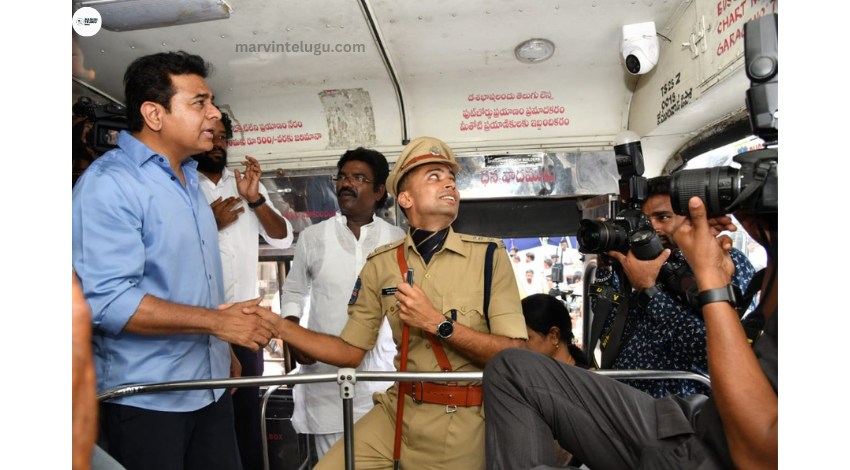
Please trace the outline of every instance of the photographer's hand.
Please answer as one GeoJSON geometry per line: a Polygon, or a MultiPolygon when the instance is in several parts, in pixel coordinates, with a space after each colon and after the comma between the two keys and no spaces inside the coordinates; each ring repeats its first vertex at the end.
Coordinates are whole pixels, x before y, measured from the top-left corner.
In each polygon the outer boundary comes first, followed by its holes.
{"type": "Polygon", "coordinates": [[[632,287],[638,290],[645,289],[654,286],[662,265],[666,262],[671,253],[671,249],[665,249],[656,259],[644,261],[635,257],[631,251],[626,255],[616,251],[607,252],[607,255],[615,259],[622,265],[632,287]]]}
{"type": "Polygon", "coordinates": [[[719,216],[717,217],[707,219],[707,220],[711,234],[716,237],[719,244],[726,252],[730,252],[733,247],[733,240],[727,235],[718,236],[721,232],[726,231],[733,232],[737,231],[737,226],[732,221],[731,217],[725,216],[719,216]]]}
{"type": "Polygon", "coordinates": [[[675,240],[687,260],[695,275],[700,291],[725,287],[730,283],[735,269],[733,261],[723,246],[723,241],[718,242],[713,229],[706,218],[705,206],[700,198],[694,197],[689,201],[690,217],[684,221],[674,235],[675,240]]]}
{"type": "Polygon", "coordinates": [[[707,219],[708,224],[711,232],[713,236],[717,236],[724,231],[728,231],[732,232],[737,231],[737,227],[732,221],[731,217],[727,216],[719,216],[707,219]]]}

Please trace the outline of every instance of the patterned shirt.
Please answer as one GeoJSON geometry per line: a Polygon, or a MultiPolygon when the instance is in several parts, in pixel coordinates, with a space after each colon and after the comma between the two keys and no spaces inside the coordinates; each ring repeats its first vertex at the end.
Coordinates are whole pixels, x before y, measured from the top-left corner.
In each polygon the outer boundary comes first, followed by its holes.
{"type": "MultiPolygon", "coordinates": [[[[636,293],[632,291],[621,349],[611,368],[621,370],[669,370],[708,373],[707,357],[706,328],[700,314],[678,299],[665,292],[660,292],[653,297],[645,309],[638,306],[636,293]]],[[[687,380],[623,380],[628,384],[658,398],[673,394],[684,396],[699,393],[710,395],[710,388],[698,382],[687,380]]],[[[755,272],[753,266],[741,251],[733,248],[730,254],[735,266],[732,283],[745,291],[755,272]]],[[[598,268],[596,285],[609,285],[619,292],[620,284],[618,277],[606,268],[598,268]]],[[[607,331],[612,325],[616,316],[616,305],[611,305],[603,331],[607,331]]],[[[596,296],[591,296],[592,309],[596,307],[596,296]]]]}

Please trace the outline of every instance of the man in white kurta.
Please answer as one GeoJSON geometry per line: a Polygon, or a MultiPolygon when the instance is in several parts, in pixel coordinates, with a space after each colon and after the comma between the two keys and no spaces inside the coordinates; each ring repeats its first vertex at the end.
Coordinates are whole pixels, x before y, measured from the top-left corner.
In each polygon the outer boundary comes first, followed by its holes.
{"type": "MultiPolygon", "coordinates": [[[[340,334],[348,319],[347,309],[355,283],[368,255],[376,248],[404,237],[406,232],[374,215],[375,209],[383,206],[386,199],[385,181],[389,171],[386,159],[378,152],[360,148],[348,152],[339,160],[336,188],[340,211],[335,217],[305,229],[299,236],[291,269],[283,286],[281,316],[297,322],[309,308],[307,329],[335,336],[340,334]]],[[[343,414],[338,385],[334,383],[298,384],[294,389],[295,410],[292,420],[296,432],[314,435],[319,459],[343,434],[343,414]]],[[[394,371],[393,358],[397,351],[386,319],[381,327],[376,347],[367,353],[357,370],[370,371],[394,371]]],[[[372,393],[388,389],[393,382],[356,382],[353,411],[355,422],[372,408],[372,393]]],[[[337,367],[317,362],[313,363],[308,359],[302,363],[301,373],[336,373],[337,367]]]]}

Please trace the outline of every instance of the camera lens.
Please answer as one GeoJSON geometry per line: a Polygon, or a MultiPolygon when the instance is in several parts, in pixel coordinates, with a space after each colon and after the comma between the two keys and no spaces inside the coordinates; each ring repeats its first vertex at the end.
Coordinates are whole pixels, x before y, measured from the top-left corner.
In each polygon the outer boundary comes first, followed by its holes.
{"type": "Polygon", "coordinates": [[[626,57],[626,64],[627,70],[633,74],[639,73],[640,69],[640,61],[635,55],[631,54],[626,57]]]}
{"type": "Polygon", "coordinates": [[[670,186],[671,201],[675,214],[689,216],[688,202],[692,196],[698,196],[704,201],[708,218],[727,214],[726,210],[741,192],[741,185],[742,175],[739,170],[731,167],[714,167],[705,169],[685,170],[671,175],[670,186]]]}
{"type": "Polygon", "coordinates": [[[628,246],[628,235],[625,229],[615,224],[594,220],[584,219],[580,221],[581,226],[576,234],[580,253],[602,253],[614,250],[621,250],[628,246]]]}
{"type": "Polygon", "coordinates": [[[647,228],[634,231],[629,237],[630,250],[638,260],[654,260],[663,252],[664,248],[659,236],[657,234],[654,229],[647,228]]]}

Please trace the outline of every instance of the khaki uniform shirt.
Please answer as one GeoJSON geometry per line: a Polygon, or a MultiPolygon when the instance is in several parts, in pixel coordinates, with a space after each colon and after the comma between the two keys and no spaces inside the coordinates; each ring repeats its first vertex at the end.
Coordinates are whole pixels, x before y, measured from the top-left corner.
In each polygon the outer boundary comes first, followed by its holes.
{"type": "MultiPolygon", "coordinates": [[[[353,303],[349,305],[349,319],[340,336],[345,342],[367,351],[375,346],[383,317],[388,318],[398,350],[394,360],[396,368],[400,368],[401,339],[403,322],[399,319],[394,291],[403,280],[397,258],[397,246],[403,243],[408,267],[414,269],[414,281],[425,293],[435,308],[449,318],[453,309],[457,312],[456,322],[480,332],[488,332],[483,310],[484,282],[484,264],[487,245],[493,241],[499,245],[494,254],[489,309],[490,333],[511,338],[527,339],[527,332],[512,268],[503,243],[497,239],[457,234],[451,228],[442,249],[434,255],[427,266],[417,251],[409,234],[405,239],[380,247],[370,256],[361,272],[353,303]]],[[[445,405],[415,404],[409,396],[405,400],[402,455],[402,465],[406,468],[458,468],[471,469],[484,467],[484,433],[483,406],[459,407],[455,413],[447,413],[445,405]]],[[[441,370],[425,332],[417,328],[410,328],[407,372],[437,372],[441,370]]],[[[482,366],[472,362],[445,341],[440,341],[454,371],[466,372],[483,370],[482,366]]],[[[397,385],[384,393],[375,393],[376,408],[370,413],[383,412],[394,424],[396,413],[397,385]]],[[[373,432],[369,435],[392,448],[392,425],[388,436],[378,437],[373,432]]],[[[359,441],[364,434],[355,428],[355,441],[359,441]]],[[[359,469],[362,457],[356,455],[359,469]]]]}

